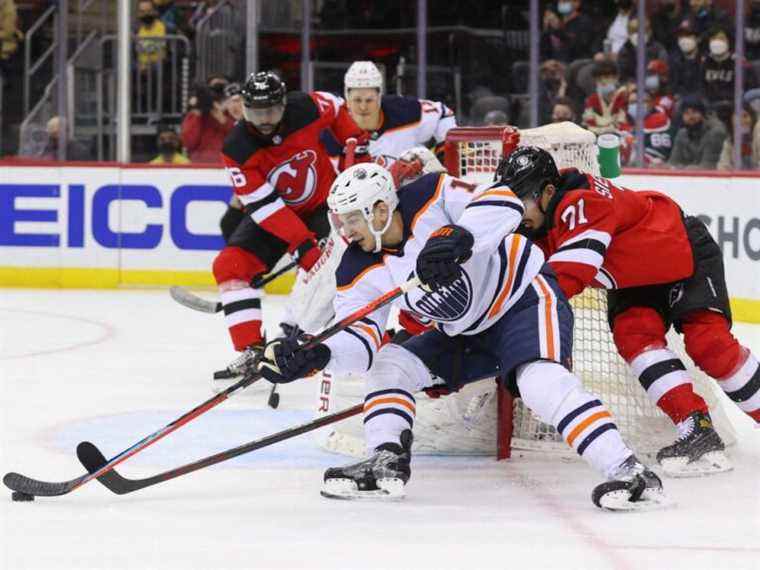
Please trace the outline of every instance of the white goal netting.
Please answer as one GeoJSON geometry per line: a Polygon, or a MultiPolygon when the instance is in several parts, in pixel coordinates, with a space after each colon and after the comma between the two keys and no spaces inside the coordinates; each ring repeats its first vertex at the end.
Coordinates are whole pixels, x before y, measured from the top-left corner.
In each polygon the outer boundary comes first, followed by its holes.
{"type": "MultiPolygon", "coordinates": [[[[674,440],[676,433],[671,421],[648,399],[644,390],[617,353],[607,322],[605,291],[589,289],[572,300],[575,316],[573,361],[574,369],[589,390],[595,393],[609,407],[622,434],[638,453],[651,454],[674,440]]],[[[451,129],[447,137],[445,162],[449,173],[469,181],[482,182],[491,180],[504,150],[526,145],[539,146],[552,154],[559,168],[574,167],[598,175],[596,135],[571,123],[560,123],[522,131],[492,127],[451,129]]],[[[500,424],[509,421],[508,412],[498,413],[495,382],[483,381],[466,387],[457,394],[435,400],[420,395],[418,399],[414,449],[416,453],[455,454],[495,454],[497,447],[497,432],[500,424]]],[[[523,406],[521,400],[514,400],[512,413],[513,430],[511,448],[567,453],[571,451],[553,427],[542,422],[523,406]]],[[[719,402],[717,384],[697,370],[686,354],[680,337],[672,332],[668,336],[669,345],[682,359],[694,378],[695,388],[708,402],[716,428],[728,446],[736,442],[736,436],[719,402]]],[[[360,378],[333,378],[328,377],[320,388],[321,413],[330,413],[363,400],[363,383],[360,378]]],[[[361,417],[337,425],[321,437],[323,448],[359,456],[364,452],[361,417]]]]}

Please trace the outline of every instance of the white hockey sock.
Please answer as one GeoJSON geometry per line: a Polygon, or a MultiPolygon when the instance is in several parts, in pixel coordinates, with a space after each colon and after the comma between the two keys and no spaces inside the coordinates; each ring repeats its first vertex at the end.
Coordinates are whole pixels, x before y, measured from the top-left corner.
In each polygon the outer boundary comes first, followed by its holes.
{"type": "Polygon", "coordinates": [[[757,421],[760,421],[760,364],[753,354],[749,353],[746,360],[738,370],[729,376],[724,378],[719,379],[718,383],[728,397],[732,399],[736,403],[738,407],[757,421]]]}
{"type": "Polygon", "coordinates": [[[665,347],[651,350],[647,350],[634,357],[629,364],[652,403],[656,405],[665,394],[677,387],[686,384],[691,385],[693,390],[693,382],[683,363],[675,353],[665,347]]]}
{"type": "Polygon", "coordinates": [[[432,380],[428,369],[417,356],[398,345],[389,344],[382,347],[369,374],[364,409],[364,425],[367,450],[371,452],[378,446],[387,442],[400,443],[400,433],[406,429],[412,429],[416,411],[416,403],[412,394],[431,384],[432,380]]]}
{"type": "Polygon", "coordinates": [[[626,458],[634,453],[624,442],[614,422],[611,414],[599,399],[585,390],[577,377],[559,364],[546,361],[538,361],[519,367],[517,375],[517,383],[524,403],[545,422],[554,426],[570,446],[593,467],[608,478],[626,458]]]}

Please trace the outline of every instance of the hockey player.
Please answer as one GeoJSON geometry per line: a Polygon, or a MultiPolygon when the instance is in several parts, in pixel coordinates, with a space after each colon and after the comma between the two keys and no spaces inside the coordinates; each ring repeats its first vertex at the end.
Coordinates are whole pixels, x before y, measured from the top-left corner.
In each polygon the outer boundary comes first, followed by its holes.
{"type": "Polygon", "coordinates": [[[379,344],[391,308],[382,308],[318,346],[305,351],[295,338],[279,338],[268,344],[259,371],[272,382],[289,382],[329,366],[331,370],[368,373],[364,412],[365,435],[370,457],[360,463],[326,470],[322,495],[338,498],[401,497],[410,475],[410,459],[415,406],[414,393],[441,381],[453,389],[482,378],[500,375],[513,391],[518,390],[527,406],[558,430],[574,450],[610,480],[594,489],[593,502],[602,508],[629,509],[654,505],[663,500],[661,480],[638,461],[622,439],[604,405],[585,389],[568,368],[572,345],[572,312],[540,250],[524,237],[513,233],[522,219],[523,205],[505,185],[477,187],[444,174],[427,174],[396,192],[391,175],[377,164],[354,165],[337,177],[328,198],[332,218],[351,243],[337,271],[338,291],[334,305],[339,319],[416,275],[424,285],[397,299],[393,304],[436,322],[436,328],[399,344],[379,344]]]}
{"type": "Polygon", "coordinates": [[[344,118],[336,132],[340,139],[350,136],[340,130],[354,123],[369,135],[369,154],[381,164],[388,167],[406,151],[413,147],[426,144],[433,138],[437,145],[442,145],[449,129],[457,126],[453,112],[444,103],[395,95],[384,95],[384,82],[380,70],[371,61],[357,61],[350,66],[344,78],[344,89],[345,103],[341,110],[341,114],[344,118]]]}
{"type": "Polygon", "coordinates": [[[248,286],[252,278],[270,270],[286,252],[295,258],[301,268],[309,271],[322,254],[316,240],[328,235],[330,229],[325,202],[330,187],[336,176],[335,168],[320,141],[323,132],[336,124],[342,99],[326,93],[286,92],[286,86],[278,76],[269,71],[250,75],[242,89],[244,120],[239,121],[225,140],[222,157],[236,194],[246,214],[238,224],[234,219],[227,223],[226,246],[214,260],[213,271],[220,293],[227,324],[235,349],[242,352],[241,356],[227,368],[230,375],[240,374],[254,361],[263,343],[260,290],[248,286]]]}
{"type": "Polygon", "coordinates": [[[525,208],[524,228],[545,252],[564,293],[569,299],[590,286],[608,289],[608,319],[618,351],[636,375],[651,401],[671,418],[679,434],[675,443],[660,450],[656,457],[667,473],[677,476],[690,476],[729,470],[732,466],[723,453],[724,445],[714,428],[705,401],[694,392],[691,377],[677,355],[668,348],[665,335],[671,324],[683,335],[687,352],[700,369],[712,377],[738,406],[756,421],[760,421],[760,367],[756,358],[731,333],[731,316],[721,251],[703,223],[697,217],[685,216],[674,201],[660,192],[625,190],[609,180],[571,169],[558,172],[551,154],[537,147],[519,148],[498,165],[497,180],[511,188],[521,198],[525,208]]]}

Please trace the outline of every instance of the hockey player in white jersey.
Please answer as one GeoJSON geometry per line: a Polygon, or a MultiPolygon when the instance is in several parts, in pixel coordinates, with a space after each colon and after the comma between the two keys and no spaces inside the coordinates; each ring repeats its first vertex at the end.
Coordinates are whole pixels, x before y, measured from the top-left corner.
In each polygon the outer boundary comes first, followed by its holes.
{"type": "MultiPolygon", "coordinates": [[[[443,103],[413,97],[383,94],[384,86],[382,74],[375,64],[369,61],[357,61],[350,66],[344,78],[344,92],[345,102],[339,114],[339,119],[333,129],[339,140],[344,140],[347,135],[341,130],[355,124],[367,134],[360,142],[368,141],[367,149],[372,158],[384,167],[390,167],[405,151],[433,140],[437,148],[444,143],[448,130],[457,126],[453,111],[443,103]]],[[[331,145],[323,138],[323,143],[334,156],[343,150],[336,144],[331,145]]]]}
{"type": "Polygon", "coordinates": [[[427,174],[396,192],[390,174],[378,165],[365,163],[346,170],[335,181],[327,198],[333,222],[351,242],[337,271],[336,318],[345,316],[416,275],[423,285],[396,300],[393,304],[436,322],[436,328],[399,344],[380,345],[390,308],[378,309],[367,318],[311,349],[304,351],[296,338],[281,337],[267,344],[260,370],[270,382],[289,382],[329,366],[331,370],[368,373],[364,421],[369,458],[351,465],[326,470],[322,495],[338,498],[400,498],[411,473],[410,462],[415,406],[414,392],[441,382],[454,390],[477,379],[498,376],[544,421],[553,425],[577,453],[609,480],[593,489],[593,503],[602,508],[626,510],[656,506],[664,501],[660,479],[643,465],[622,439],[607,408],[569,371],[572,342],[573,314],[540,250],[524,237],[513,233],[523,217],[523,204],[507,187],[499,185],[477,187],[444,174],[427,174]]]}

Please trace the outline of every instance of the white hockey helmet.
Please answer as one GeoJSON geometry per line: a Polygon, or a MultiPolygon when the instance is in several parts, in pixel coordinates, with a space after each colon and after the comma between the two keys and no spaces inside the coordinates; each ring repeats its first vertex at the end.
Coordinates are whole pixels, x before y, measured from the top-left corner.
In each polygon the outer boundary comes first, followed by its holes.
{"type": "Polygon", "coordinates": [[[374,88],[378,89],[381,95],[383,91],[383,78],[382,74],[376,65],[370,61],[355,61],[349,68],[344,77],[344,94],[346,99],[348,98],[349,90],[355,88],[374,88]]]}
{"type": "Polygon", "coordinates": [[[361,212],[369,227],[375,239],[375,252],[379,252],[382,248],[381,237],[390,225],[393,216],[389,216],[384,226],[378,230],[373,227],[374,211],[374,206],[380,201],[384,202],[389,208],[391,212],[395,210],[399,202],[393,178],[390,172],[378,164],[372,163],[361,163],[353,166],[340,173],[333,183],[327,199],[327,203],[330,210],[330,222],[334,230],[343,235],[342,229],[339,222],[339,216],[357,211],[361,212]]]}

